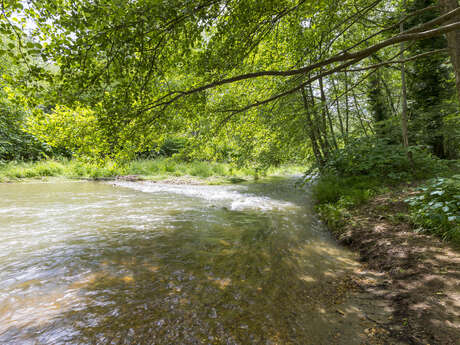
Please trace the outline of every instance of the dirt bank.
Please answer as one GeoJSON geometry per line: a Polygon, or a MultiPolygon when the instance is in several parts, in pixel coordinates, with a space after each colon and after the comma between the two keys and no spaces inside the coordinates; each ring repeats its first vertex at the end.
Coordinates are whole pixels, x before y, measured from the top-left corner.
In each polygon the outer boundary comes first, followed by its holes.
{"type": "Polygon", "coordinates": [[[366,204],[352,211],[346,226],[335,233],[340,242],[359,252],[362,263],[370,270],[355,280],[362,290],[375,295],[377,300],[386,299],[391,306],[393,311],[389,320],[377,321],[394,337],[410,344],[453,345],[460,345],[460,250],[432,236],[415,233],[406,219],[407,207],[403,201],[410,192],[400,193],[393,192],[378,197],[366,204]],[[380,275],[378,280],[367,279],[369,273],[380,275]]]}

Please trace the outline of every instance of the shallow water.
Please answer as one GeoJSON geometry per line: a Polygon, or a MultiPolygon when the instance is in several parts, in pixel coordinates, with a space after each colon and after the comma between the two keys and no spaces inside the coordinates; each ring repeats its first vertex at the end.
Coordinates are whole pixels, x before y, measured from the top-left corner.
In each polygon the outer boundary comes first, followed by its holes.
{"type": "Polygon", "coordinates": [[[86,182],[0,184],[0,344],[313,344],[332,344],[331,338],[338,332],[346,333],[346,327],[336,322],[337,315],[330,314],[328,307],[334,300],[327,293],[332,283],[357,264],[351,254],[335,245],[322,226],[313,215],[308,192],[294,186],[295,180],[289,179],[246,185],[224,186],[201,186],[119,182],[114,184],[86,182]]]}

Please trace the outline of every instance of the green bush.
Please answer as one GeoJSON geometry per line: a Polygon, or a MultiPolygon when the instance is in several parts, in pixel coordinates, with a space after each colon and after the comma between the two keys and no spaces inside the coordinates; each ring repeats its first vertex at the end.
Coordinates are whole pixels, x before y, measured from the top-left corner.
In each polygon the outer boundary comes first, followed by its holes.
{"type": "Polygon", "coordinates": [[[172,137],[165,139],[161,145],[155,144],[149,149],[145,151],[139,152],[136,155],[137,159],[143,160],[160,158],[161,157],[172,157],[177,155],[182,154],[189,145],[189,139],[182,137],[172,137]]]}
{"type": "Polygon", "coordinates": [[[78,177],[81,177],[89,175],[91,168],[87,165],[79,161],[71,161],[69,165],[66,168],[66,175],[78,177]]]}
{"type": "Polygon", "coordinates": [[[176,170],[176,166],[175,162],[171,161],[169,161],[165,164],[164,169],[164,171],[170,173],[175,172],[176,170]]]}
{"type": "Polygon", "coordinates": [[[330,204],[337,203],[342,207],[348,208],[362,204],[368,200],[380,190],[380,181],[375,178],[367,176],[353,177],[340,177],[336,175],[324,175],[317,181],[312,186],[313,195],[315,200],[318,204],[330,204]]]}
{"type": "Polygon", "coordinates": [[[401,145],[393,144],[384,139],[368,138],[360,138],[350,142],[343,148],[335,151],[330,157],[323,170],[328,173],[337,175],[342,177],[351,176],[360,176],[382,177],[394,180],[405,180],[413,177],[422,178],[433,172],[434,169],[441,168],[442,164],[440,160],[434,158],[420,147],[410,147],[409,150],[413,159],[409,159],[405,150],[401,145]]]}
{"type": "Polygon", "coordinates": [[[34,136],[28,133],[23,129],[24,125],[25,112],[9,102],[0,88],[0,162],[5,162],[17,160],[37,160],[58,154],[58,150],[54,150],[48,145],[40,141],[34,136]]]}
{"type": "Polygon", "coordinates": [[[410,215],[412,222],[422,230],[430,231],[439,235],[444,239],[460,243],[460,175],[455,175],[450,178],[439,178],[433,179],[427,184],[419,189],[420,194],[416,196],[406,199],[406,201],[410,206],[410,215]]]}
{"type": "Polygon", "coordinates": [[[162,145],[161,145],[159,150],[159,154],[166,157],[170,157],[182,151],[186,146],[188,142],[188,138],[175,137],[177,138],[170,138],[166,139],[162,145]]]}
{"type": "Polygon", "coordinates": [[[335,232],[340,232],[340,230],[346,223],[349,216],[349,211],[341,207],[336,204],[327,203],[319,206],[317,210],[321,216],[321,218],[325,221],[328,228],[335,232]]]}
{"type": "Polygon", "coordinates": [[[213,174],[219,176],[225,176],[230,174],[229,170],[227,166],[222,164],[213,164],[212,167],[213,174]]]}

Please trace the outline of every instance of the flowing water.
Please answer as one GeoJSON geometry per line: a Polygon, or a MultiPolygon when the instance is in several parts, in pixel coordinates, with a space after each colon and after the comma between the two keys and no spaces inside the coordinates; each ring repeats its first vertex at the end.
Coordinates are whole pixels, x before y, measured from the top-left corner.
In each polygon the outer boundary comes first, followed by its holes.
{"type": "Polygon", "coordinates": [[[140,182],[119,182],[113,183],[79,182],[0,184],[0,344],[321,344],[334,344],[333,338],[341,334],[343,343],[354,344],[353,328],[342,321],[344,312],[336,308],[344,301],[337,285],[356,264],[351,254],[334,244],[323,227],[312,214],[308,191],[295,187],[292,178],[254,184],[225,186],[180,185],[140,182]]]}

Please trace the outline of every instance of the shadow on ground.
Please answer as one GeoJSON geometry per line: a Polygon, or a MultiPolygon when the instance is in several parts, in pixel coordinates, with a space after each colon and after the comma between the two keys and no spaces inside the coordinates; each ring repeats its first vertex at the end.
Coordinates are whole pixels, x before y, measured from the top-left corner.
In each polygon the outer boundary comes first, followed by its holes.
{"type": "Polygon", "coordinates": [[[398,220],[398,214],[407,213],[407,207],[403,201],[406,196],[385,195],[375,199],[369,204],[362,207],[353,213],[349,224],[340,237],[341,241],[349,245],[360,253],[362,261],[366,263],[370,269],[385,272],[383,284],[377,285],[367,284],[365,280],[361,282],[363,288],[387,299],[394,310],[391,328],[394,335],[411,344],[460,345],[460,251],[432,236],[415,233],[407,222],[398,220]]]}

